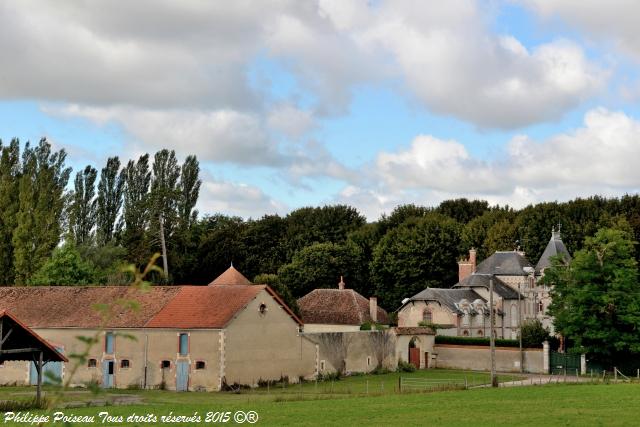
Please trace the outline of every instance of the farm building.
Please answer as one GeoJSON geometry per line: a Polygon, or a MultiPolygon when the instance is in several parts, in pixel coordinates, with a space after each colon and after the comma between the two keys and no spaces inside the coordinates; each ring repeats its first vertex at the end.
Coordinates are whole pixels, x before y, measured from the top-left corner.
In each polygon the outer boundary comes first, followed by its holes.
{"type": "MultiPolygon", "coordinates": [[[[314,377],[317,368],[316,345],[300,333],[302,322],[268,286],[252,284],[232,266],[208,286],[153,286],[147,291],[115,286],[98,286],[14,287],[0,288],[0,311],[6,310],[45,339],[64,355],[83,353],[85,344],[77,336],[96,337],[97,343],[87,352],[86,361],[77,369],[72,381],[75,385],[95,381],[105,387],[138,387],[183,390],[219,390],[226,384],[255,384],[260,380],[277,380],[285,376],[295,382],[301,377],[314,377]],[[113,302],[135,301],[138,308],[134,311],[113,302]],[[112,304],[108,313],[95,310],[99,305],[112,304]]],[[[8,362],[0,366],[0,384],[34,384],[32,362],[8,362]]],[[[44,368],[65,381],[74,361],[53,364],[44,368]]]]}

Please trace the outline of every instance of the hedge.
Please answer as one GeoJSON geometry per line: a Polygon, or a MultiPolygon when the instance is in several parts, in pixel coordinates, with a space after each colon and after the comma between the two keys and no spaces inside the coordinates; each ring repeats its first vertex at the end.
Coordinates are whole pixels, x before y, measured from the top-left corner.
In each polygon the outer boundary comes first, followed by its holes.
{"type": "MultiPolygon", "coordinates": [[[[437,335],[435,338],[435,344],[448,344],[465,345],[486,346],[490,346],[490,339],[485,337],[469,337],[449,336],[445,336],[437,335]]],[[[510,339],[495,339],[495,345],[498,347],[519,347],[519,341],[510,339]]]]}

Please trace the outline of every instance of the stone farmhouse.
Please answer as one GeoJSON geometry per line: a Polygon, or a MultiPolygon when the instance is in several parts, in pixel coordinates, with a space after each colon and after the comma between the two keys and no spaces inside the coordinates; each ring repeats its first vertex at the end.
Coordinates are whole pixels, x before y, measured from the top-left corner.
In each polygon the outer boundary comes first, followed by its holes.
{"type": "MultiPolygon", "coordinates": [[[[73,377],[73,384],[94,382],[106,387],[120,387],[165,388],[175,390],[218,390],[230,384],[256,384],[261,380],[276,380],[286,377],[295,383],[300,377],[313,378],[317,372],[317,345],[301,334],[302,322],[269,286],[252,284],[232,266],[208,286],[153,286],[147,291],[115,286],[88,287],[70,286],[44,287],[0,287],[0,311],[6,310],[66,355],[84,352],[84,344],[77,336],[96,337],[98,342],[90,350],[85,361],[73,377]],[[133,311],[118,307],[111,311],[105,323],[95,306],[125,300],[137,301],[138,310],[133,311]]],[[[33,362],[7,362],[0,366],[0,384],[34,384],[33,362]]],[[[45,369],[65,380],[76,362],[72,357],[70,363],[46,364],[45,369]]]]}
{"type": "Polygon", "coordinates": [[[534,268],[522,251],[498,251],[476,266],[476,250],[469,250],[469,258],[459,262],[459,281],[450,289],[428,288],[411,297],[404,300],[398,312],[398,326],[403,327],[414,327],[427,324],[438,325],[438,334],[445,335],[483,337],[490,335],[489,291],[491,278],[494,286],[493,296],[496,313],[494,335],[499,338],[517,338],[520,322],[529,319],[538,319],[553,332],[552,320],[545,312],[550,303],[549,288],[541,283],[545,268],[549,267],[551,257],[559,255],[570,261],[570,256],[561,239],[560,232],[552,230],[551,238],[543,254],[534,268]]]}

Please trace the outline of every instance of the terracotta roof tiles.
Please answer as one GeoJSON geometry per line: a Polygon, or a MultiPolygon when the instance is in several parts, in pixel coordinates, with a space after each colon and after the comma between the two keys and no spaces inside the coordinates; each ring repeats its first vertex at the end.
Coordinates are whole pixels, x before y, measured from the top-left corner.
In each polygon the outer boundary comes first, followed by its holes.
{"type": "MultiPolygon", "coordinates": [[[[318,324],[361,325],[366,322],[372,321],[369,311],[369,300],[358,293],[351,289],[316,289],[303,297],[297,300],[302,319],[304,323],[318,324]]],[[[389,323],[387,312],[378,306],[377,315],[378,323],[387,324],[389,323]]]]}
{"type": "Polygon", "coordinates": [[[246,277],[231,265],[228,269],[210,283],[209,285],[250,285],[251,283],[246,277]]]}

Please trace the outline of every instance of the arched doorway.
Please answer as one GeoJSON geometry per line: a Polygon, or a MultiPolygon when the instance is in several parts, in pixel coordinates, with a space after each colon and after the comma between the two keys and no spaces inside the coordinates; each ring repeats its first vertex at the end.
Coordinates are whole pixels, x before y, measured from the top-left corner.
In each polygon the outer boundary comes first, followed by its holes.
{"type": "Polygon", "coordinates": [[[409,363],[413,364],[417,369],[420,369],[420,345],[419,347],[420,342],[418,338],[414,336],[411,339],[408,346],[409,363]]]}

